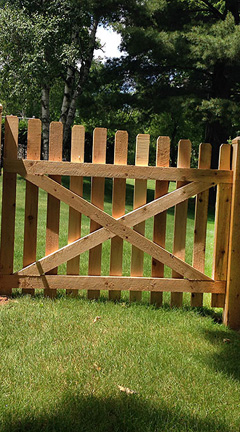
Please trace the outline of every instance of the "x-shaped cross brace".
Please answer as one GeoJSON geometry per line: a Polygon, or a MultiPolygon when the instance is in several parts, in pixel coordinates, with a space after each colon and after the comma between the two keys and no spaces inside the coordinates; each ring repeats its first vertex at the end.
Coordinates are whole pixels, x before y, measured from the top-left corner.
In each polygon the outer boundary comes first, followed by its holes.
{"type": "Polygon", "coordinates": [[[36,275],[43,274],[62,263],[87,250],[100,244],[108,239],[118,236],[140,249],[174,270],[181,275],[189,279],[202,280],[213,280],[175,256],[160,246],[135,231],[131,227],[189,198],[210,188],[214,184],[197,182],[193,182],[147,204],[125,215],[118,219],[115,219],[100,209],[53,180],[44,175],[33,175],[26,173],[24,178],[39,187],[95,221],[103,227],[96,231],[66,246],[19,271],[18,274],[31,275],[36,275]]]}

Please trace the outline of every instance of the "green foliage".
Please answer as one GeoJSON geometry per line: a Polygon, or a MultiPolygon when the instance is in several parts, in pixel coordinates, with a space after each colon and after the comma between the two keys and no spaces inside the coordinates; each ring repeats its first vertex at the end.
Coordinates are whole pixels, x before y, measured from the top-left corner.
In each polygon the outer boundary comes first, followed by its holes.
{"type": "Polygon", "coordinates": [[[59,17],[53,16],[44,17],[39,13],[35,12],[30,16],[27,14],[25,9],[18,9],[13,5],[7,4],[4,8],[0,10],[0,24],[2,30],[0,36],[0,52],[2,68],[1,72],[2,80],[2,87],[5,93],[9,89],[11,90],[7,98],[7,113],[14,105],[13,101],[17,99],[21,111],[29,115],[30,112],[39,115],[40,95],[40,90],[43,85],[51,85],[63,70],[61,65],[63,30],[61,25],[62,21],[59,17]],[[30,103],[32,99],[35,103],[30,103]]]}
{"type": "Polygon", "coordinates": [[[230,64],[233,63],[239,67],[240,63],[239,57],[240,51],[240,27],[235,25],[234,18],[231,13],[228,13],[224,21],[221,21],[209,27],[209,24],[205,24],[193,27],[187,35],[187,39],[190,44],[190,50],[192,59],[195,60],[198,68],[203,69],[210,68],[214,66],[216,62],[223,61],[230,64]]]}
{"type": "MultiPolygon", "coordinates": [[[[218,146],[239,129],[239,111],[237,107],[239,103],[240,50],[239,23],[239,2],[233,1],[188,1],[184,0],[160,1],[151,0],[137,3],[134,11],[128,15],[123,25],[119,24],[117,28],[123,36],[122,47],[129,55],[122,60],[122,67],[132,78],[138,104],[140,111],[145,110],[150,117],[164,113],[166,118],[172,111],[170,105],[177,105],[183,119],[187,119],[197,126],[201,122],[199,141],[203,136],[204,123],[208,125],[206,139],[216,137],[219,142],[213,142],[215,158],[218,155],[218,146]],[[221,136],[216,136],[216,129],[221,130],[221,136]],[[192,114],[190,107],[197,115],[192,114]],[[187,104],[190,108],[185,111],[187,104]]],[[[185,132],[184,120],[181,125],[183,133],[185,132]]]]}
{"type": "MultiPolygon", "coordinates": [[[[170,135],[175,149],[172,153],[172,163],[176,164],[176,146],[179,138],[190,138],[195,150],[200,142],[206,140],[213,143],[216,165],[219,144],[236,135],[239,128],[240,78],[240,47],[239,4],[236,0],[227,1],[147,0],[139,1],[133,0],[125,1],[107,0],[100,2],[93,0],[72,0],[40,2],[36,0],[15,0],[10,2],[6,1],[0,4],[0,23],[1,27],[0,42],[0,86],[6,112],[30,116],[40,116],[40,88],[45,85],[50,89],[50,115],[52,120],[59,120],[64,94],[64,84],[67,80],[67,71],[74,71],[69,93],[70,99],[79,85],[82,65],[88,62],[90,39],[89,32],[95,17],[105,27],[111,23],[122,35],[121,48],[128,53],[124,57],[101,64],[97,61],[92,62],[90,72],[79,91],[76,103],[75,123],[84,123],[89,134],[96,125],[109,128],[109,145],[113,147],[114,134],[117,129],[128,129],[129,135],[131,162],[137,133],[150,132],[154,141],[160,133],[170,135]]],[[[95,47],[99,46],[99,41],[95,40],[95,47]]]]}
{"type": "MultiPolygon", "coordinates": [[[[89,53],[89,46],[91,42],[90,29],[95,18],[100,22],[106,23],[110,18],[114,21],[118,19],[126,2],[117,2],[113,0],[106,0],[103,4],[93,0],[86,0],[82,3],[78,0],[53,0],[45,2],[23,0],[5,1],[4,6],[0,7],[0,24],[1,28],[0,39],[0,62],[1,66],[0,81],[3,99],[7,100],[7,113],[14,107],[20,106],[19,110],[26,112],[32,111],[33,115],[38,115],[41,88],[45,86],[49,88],[54,92],[57,86],[61,95],[57,109],[59,119],[61,107],[64,85],[66,78],[67,68],[70,67],[80,73],[80,66],[88,61],[89,53]],[[30,109],[32,99],[35,103],[30,109]],[[63,85],[60,91],[60,81],[63,85]]],[[[51,111],[56,112],[55,106],[51,111]]],[[[99,45],[97,39],[94,44],[99,45]]]]}

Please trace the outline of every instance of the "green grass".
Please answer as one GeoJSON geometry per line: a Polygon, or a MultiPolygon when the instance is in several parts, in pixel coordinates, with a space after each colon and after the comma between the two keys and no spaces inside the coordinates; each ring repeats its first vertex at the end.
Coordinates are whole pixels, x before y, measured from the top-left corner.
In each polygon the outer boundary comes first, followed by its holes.
{"type": "Polygon", "coordinates": [[[131,305],[123,302],[116,304],[102,300],[98,302],[60,297],[55,301],[39,298],[17,298],[0,309],[1,341],[0,371],[1,376],[0,409],[0,432],[31,431],[130,431],[154,432],[161,431],[239,431],[240,411],[240,342],[239,335],[214,322],[211,316],[203,316],[195,311],[186,309],[172,310],[166,307],[157,310],[145,304],[131,305]],[[130,388],[138,393],[129,395],[120,392],[118,385],[130,388]],[[222,341],[226,338],[231,339],[228,345],[222,341]],[[96,315],[102,318],[93,324],[96,315]]]}
{"type": "MultiPolygon", "coordinates": [[[[76,299],[59,292],[56,300],[45,299],[40,292],[33,298],[15,293],[13,299],[0,308],[0,432],[40,431],[127,432],[193,431],[240,432],[240,335],[220,325],[221,314],[208,308],[210,295],[204,295],[205,308],[198,311],[189,307],[190,299],[188,294],[184,295],[184,307],[178,310],[168,308],[169,295],[164,293],[164,307],[156,309],[148,304],[149,294],[145,293],[141,304],[128,304],[128,293],[124,293],[121,302],[115,304],[106,300],[106,293],[102,293],[99,302],[87,301],[82,291],[76,299]],[[118,385],[132,389],[137,394],[127,395],[119,390],[118,385]],[[102,317],[94,324],[95,316],[102,317]]],[[[21,268],[24,215],[24,180],[18,179],[17,197],[15,270],[21,268]]],[[[46,194],[40,190],[38,232],[38,257],[44,256],[46,215],[46,194]]],[[[191,263],[194,222],[194,203],[190,200],[187,230],[187,261],[191,263]]],[[[210,213],[208,223],[206,271],[211,276],[214,220],[210,213]]],[[[61,204],[61,221],[60,246],[67,243],[68,207],[61,204]]],[[[174,211],[169,211],[167,219],[167,249],[172,249],[174,211]]],[[[124,275],[130,274],[130,258],[131,248],[127,243],[124,247],[124,275]]],[[[109,274],[109,241],[103,247],[103,274],[109,274]]],[[[111,214],[111,181],[106,181],[106,210],[111,214]]],[[[127,211],[132,209],[133,185],[130,181],[127,186],[127,211]]],[[[151,274],[151,259],[145,255],[144,273],[147,277],[151,274]]],[[[81,256],[81,274],[87,274],[87,253],[81,256]]],[[[153,220],[146,222],[146,236],[152,238],[153,220]]],[[[89,221],[83,216],[83,234],[89,233],[89,221]]],[[[89,198],[90,186],[87,178],[84,183],[84,195],[89,198]]],[[[149,201],[153,196],[154,182],[148,182],[149,201]]],[[[65,273],[65,266],[61,266],[60,272],[65,273]]],[[[171,275],[166,268],[166,277],[171,275]]]]}

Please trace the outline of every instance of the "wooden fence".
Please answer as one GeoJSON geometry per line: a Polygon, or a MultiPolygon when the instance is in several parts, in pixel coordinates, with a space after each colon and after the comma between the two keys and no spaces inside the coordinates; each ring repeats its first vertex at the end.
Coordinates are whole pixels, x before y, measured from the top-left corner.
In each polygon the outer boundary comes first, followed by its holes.
{"type": "Polygon", "coordinates": [[[66,289],[69,294],[87,288],[88,298],[97,299],[101,290],[108,290],[110,300],[120,299],[122,289],[130,291],[130,301],[140,300],[142,291],[149,291],[151,303],[162,305],[162,291],[171,291],[171,306],[181,306],[184,291],[191,293],[191,306],[201,307],[203,303],[203,293],[212,293],[212,306],[224,308],[224,322],[234,328],[240,328],[240,205],[240,138],[235,139],[232,146],[225,144],[220,148],[219,170],[210,169],[211,144],[200,144],[198,169],[190,168],[191,144],[189,140],[179,141],[177,168],[169,167],[170,141],[168,137],[159,137],[157,141],[156,166],[148,166],[149,145],[150,137],[146,134],[137,135],[135,165],[127,165],[128,135],[126,131],[118,131],[115,137],[114,164],[106,164],[107,129],[95,128],[93,136],[92,163],[84,163],[84,126],[73,126],[72,133],[71,162],[62,162],[62,124],[57,122],[50,123],[49,161],[40,161],[41,139],[41,122],[37,119],[29,119],[28,128],[27,159],[17,159],[18,135],[18,119],[13,116],[7,116],[5,123],[0,268],[0,293],[10,295],[13,288],[21,288],[23,293],[34,294],[34,289],[43,289],[46,296],[55,297],[57,289],[66,289]],[[21,175],[26,181],[25,219],[23,253],[23,268],[13,273],[16,193],[17,174],[21,175]],[[212,278],[204,274],[209,187],[217,186],[213,271],[212,278]],[[47,192],[46,248],[44,257],[36,261],[38,197],[39,187],[47,192]],[[196,196],[193,256],[192,265],[185,262],[186,229],[188,200],[196,196]],[[69,221],[68,244],[59,249],[59,230],[60,200],[69,205],[69,221]],[[175,207],[174,218],[174,236],[172,253],[165,249],[166,227],[166,212],[170,207],[175,207]],[[110,275],[101,276],[101,263],[102,243],[111,238],[110,275]],[[113,179],[112,216],[104,212],[104,189],[106,177],[113,179]],[[123,241],[129,242],[132,248],[130,277],[122,276],[123,241]],[[125,215],[126,179],[135,179],[133,210],[125,215]],[[79,275],[79,256],[89,250],[88,276],[79,275]],[[143,277],[143,262],[144,252],[152,257],[151,277],[143,277]],[[91,177],[91,202],[83,199],[83,177],[91,177]],[[156,180],[155,199],[147,203],[147,179],[156,180]],[[81,213],[90,218],[90,234],[81,237],[81,213]],[[145,237],[145,220],[154,216],[153,241],[145,237]],[[67,262],[67,275],[58,275],[58,266],[67,262]],[[61,176],[70,176],[70,187],[66,188],[61,183],[61,176]],[[172,270],[172,278],[164,278],[164,265],[172,270]],[[176,182],[176,189],[168,193],[169,181],[176,182]]]}

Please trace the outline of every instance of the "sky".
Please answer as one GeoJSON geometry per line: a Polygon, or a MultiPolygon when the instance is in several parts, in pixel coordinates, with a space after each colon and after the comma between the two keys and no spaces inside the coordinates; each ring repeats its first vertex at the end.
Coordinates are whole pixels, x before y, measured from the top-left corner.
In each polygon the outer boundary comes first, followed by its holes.
{"type": "Polygon", "coordinates": [[[103,46],[103,48],[98,50],[95,50],[94,55],[95,58],[101,57],[104,61],[106,58],[113,57],[119,57],[123,54],[119,51],[118,46],[120,45],[121,39],[121,35],[109,28],[107,29],[101,26],[97,28],[97,36],[100,40],[103,46]]]}

